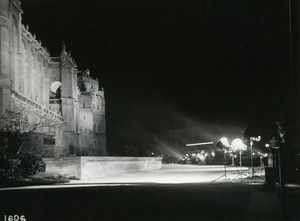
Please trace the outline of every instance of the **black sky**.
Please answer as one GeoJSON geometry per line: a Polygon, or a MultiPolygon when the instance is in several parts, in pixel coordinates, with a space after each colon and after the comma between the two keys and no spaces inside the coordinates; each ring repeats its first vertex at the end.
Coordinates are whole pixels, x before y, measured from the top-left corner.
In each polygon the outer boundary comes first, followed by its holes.
{"type": "Polygon", "coordinates": [[[121,142],[144,141],[145,135],[155,133],[163,128],[175,125],[185,126],[182,119],[206,119],[215,120],[232,116],[251,122],[268,122],[288,116],[290,79],[289,70],[289,52],[288,7],[286,1],[276,0],[128,0],[87,0],[83,1],[67,0],[24,0],[21,5],[24,11],[23,23],[28,24],[31,32],[35,34],[49,50],[52,56],[58,56],[63,41],[81,69],[89,68],[93,77],[98,77],[106,92],[108,133],[110,138],[121,142]]]}

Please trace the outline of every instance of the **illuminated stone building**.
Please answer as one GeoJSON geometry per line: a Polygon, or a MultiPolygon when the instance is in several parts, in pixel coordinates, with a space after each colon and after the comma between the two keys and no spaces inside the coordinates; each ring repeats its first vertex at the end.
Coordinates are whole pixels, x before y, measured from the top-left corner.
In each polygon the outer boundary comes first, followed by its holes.
{"type": "Polygon", "coordinates": [[[55,121],[60,126],[55,129],[48,127],[39,128],[38,133],[48,156],[91,155],[106,155],[105,102],[103,90],[99,90],[99,85],[98,80],[91,78],[89,71],[79,72],[75,61],[66,50],[66,48],[63,44],[61,55],[57,57],[52,57],[46,49],[29,30],[28,25],[26,28],[22,23],[22,12],[19,0],[0,0],[0,115],[4,114],[6,110],[19,111],[29,111],[29,120],[33,121],[39,116],[46,116],[49,121],[55,121]]]}

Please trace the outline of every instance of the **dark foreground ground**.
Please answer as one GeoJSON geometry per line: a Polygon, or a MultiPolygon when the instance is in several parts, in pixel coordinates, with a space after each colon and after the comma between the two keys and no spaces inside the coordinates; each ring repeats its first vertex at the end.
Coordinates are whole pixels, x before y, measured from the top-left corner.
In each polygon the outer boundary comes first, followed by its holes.
{"type": "MultiPolygon", "coordinates": [[[[24,215],[27,221],[34,220],[62,220],[66,221],[73,220],[158,220],[243,220],[248,218],[248,220],[281,220],[298,220],[297,208],[300,208],[300,198],[294,192],[290,194],[288,204],[292,204],[295,208],[290,207],[289,216],[280,217],[280,215],[271,218],[258,211],[262,211],[261,205],[266,205],[266,208],[278,210],[273,204],[268,206],[269,202],[264,200],[260,195],[257,199],[253,199],[253,193],[270,194],[262,191],[262,185],[255,185],[226,182],[219,183],[169,184],[143,184],[103,185],[90,187],[84,186],[62,188],[40,189],[24,189],[0,191],[0,212],[1,216],[0,220],[4,220],[4,215],[24,215]],[[249,215],[249,205],[255,206],[252,209],[252,214],[257,210],[260,217],[254,218],[249,215]]],[[[274,214],[280,214],[280,211],[274,211],[274,214]]],[[[272,192],[271,196],[276,196],[272,192]]]]}
{"type": "Polygon", "coordinates": [[[246,212],[247,208],[252,192],[259,190],[258,186],[223,184],[211,184],[207,185],[203,184],[151,185],[135,185],[87,187],[52,189],[46,189],[14,190],[1,192],[1,213],[25,215],[26,220],[134,220],[240,220],[246,212]]]}

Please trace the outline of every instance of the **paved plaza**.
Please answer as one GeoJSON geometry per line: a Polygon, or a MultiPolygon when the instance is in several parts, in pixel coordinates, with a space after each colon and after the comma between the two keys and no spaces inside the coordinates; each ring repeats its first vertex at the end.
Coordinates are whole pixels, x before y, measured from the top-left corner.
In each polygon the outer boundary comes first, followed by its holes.
{"type": "MultiPolygon", "coordinates": [[[[71,180],[71,184],[99,183],[140,183],[147,183],[170,184],[199,183],[209,183],[215,180],[215,182],[222,182],[227,181],[230,179],[234,182],[235,181],[240,182],[240,178],[246,178],[249,173],[249,168],[245,167],[238,167],[226,166],[226,177],[228,180],[225,180],[224,174],[225,174],[224,166],[220,165],[191,165],[169,164],[163,164],[162,168],[161,170],[147,171],[143,171],[127,173],[119,174],[114,176],[110,176],[96,179],[82,180],[71,180]]],[[[255,168],[259,175],[263,175],[263,170],[260,170],[260,168],[255,168]]]]}
{"type": "MultiPolygon", "coordinates": [[[[26,220],[125,220],[244,220],[296,220],[300,217],[297,211],[300,207],[299,188],[289,191],[281,201],[276,193],[263,191],[261,180],[246,180],[242,184],[241,181],[246,178],[248,168],[242,168],[243,178],[239,178],[239,168],[233,167],[227,167],[227,177],[232,179],[224,180],[224,167],[220,166],[176,165],[164,165],[162,170],[129,173],[93,180],[80,181],[75,179],[71,183],[60,185],[8,188],[0,189],[0,215],[17,214],[25,215],[26,220]],[[285,208],[290,208],[285,215],[285,208]]],[[[260,170],[257,169],[258,175],[260,170]]]]}

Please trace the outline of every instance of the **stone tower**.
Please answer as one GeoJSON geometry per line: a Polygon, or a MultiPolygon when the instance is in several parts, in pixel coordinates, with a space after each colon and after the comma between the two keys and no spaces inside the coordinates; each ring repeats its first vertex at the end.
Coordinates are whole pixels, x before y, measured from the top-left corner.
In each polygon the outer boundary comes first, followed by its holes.
{"type": "Polygon", "coordinates": [[[63,44],[61,53],[59,57],[52,57],[51,59],[52,81],[58,84],[60,91],[59,97],[53,100],[58,100],[59,105],[55,107],[57,111],[58,108],[60,112],[64,121],[64,124],[62,138],[63,142],[64,150],[62,154],[71,155],[75,155],[75,150],[78,146],[78,138],[77,134],[78,128],[78,94],[79,90],[77,86],[77,66],[74,61],[70,54],[66,50],[66,46],[63,44]]]}
{"type": "Polygon", "coordinates": [[[79,129],[78,133],[79,137],[79,146],[81,150],[85,153],[91,153],[95,155],[107,155],[106,146],[106,133],[105,110],[105,103],[104,90],[99,88],[99,84],[98,79],[93,79],[90,75],[89,69],[85,71],[78,73],[78,86],[80,91],[79,100],[79,119],[78,123],[79,129]]]}

